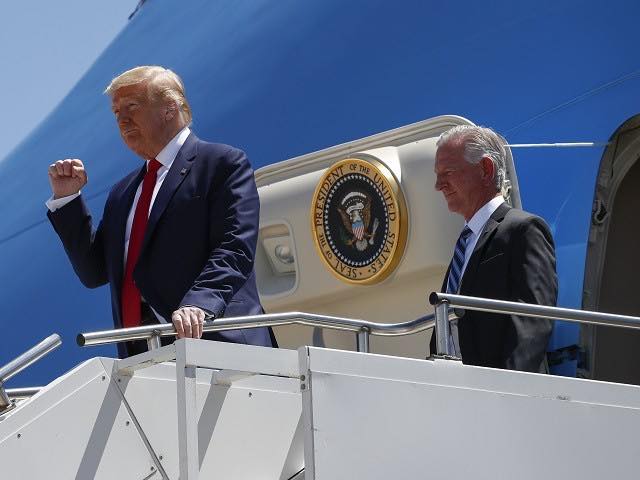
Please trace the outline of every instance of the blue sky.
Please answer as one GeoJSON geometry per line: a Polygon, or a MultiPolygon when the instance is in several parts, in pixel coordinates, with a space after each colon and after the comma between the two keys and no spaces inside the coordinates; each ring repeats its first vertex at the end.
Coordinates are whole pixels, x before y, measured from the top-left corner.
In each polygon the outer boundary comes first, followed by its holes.
{"type": "Polygon", "coordinates": [[[7,0],[2,5],[0,37],[0,63],[2,70],[0,77],[0,101],[3,113],[0,117],[0,160],[4,157],[39,124],[42,119],[54,108],[92,64],[96,58],[126,24],[128,16],[135,8],[138,0],[63,0],[59,1],[43,0],[7,0]]]}

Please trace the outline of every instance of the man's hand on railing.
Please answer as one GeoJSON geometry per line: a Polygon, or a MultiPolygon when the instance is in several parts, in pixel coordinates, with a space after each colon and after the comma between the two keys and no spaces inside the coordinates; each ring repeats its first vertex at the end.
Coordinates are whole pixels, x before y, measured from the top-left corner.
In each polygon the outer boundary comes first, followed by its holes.
{"type": "Polygon", "coordinates": [[[172,313],[172,321],[176,329],[177,338],[201,338],[203,333],[203,323],[206,316],[206,312],[198,307],[190,306],[184,306],[172,313]]]}

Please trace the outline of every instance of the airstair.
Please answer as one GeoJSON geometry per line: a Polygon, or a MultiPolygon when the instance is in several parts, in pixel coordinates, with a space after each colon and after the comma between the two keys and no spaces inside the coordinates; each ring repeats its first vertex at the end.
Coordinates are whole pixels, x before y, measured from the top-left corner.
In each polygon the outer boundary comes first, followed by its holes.
{"type": "MultiPolygon", "coordinates": [[[[632,328],[640,326],[639,318],[433,293],[436,315],[403,324],[378,324],[352,319],[281,314],[208,321],[205,330],[300,323],[350,330],[359,337],[360,352],[306,346],[291,350],[184,339],[160,348],[157,337],[173,334],[170,325],[117,330],[80,335],[80,343],[92,344],[146,337],[152,350],[124,360],[97,358],[86,361],[34,394],[13,401],[0,416],[0,478],[17,479],[322,479],[384,479],[442,477],[457,479],[630,478],[640,468],[640,447],[636,439],[640,426],[640,387],[636,386],[468,366],[440,351],[433,359],[423,360],[368,353],[368,336],[409,333],[436,326],[438,338],[447,330],[441,326],[467,309],[480,309],[632,328]]],[[[27,363],[13,362],[12,374],[27,363]]]]}
{"type": "MultiPolygon", "coordinates": [[[[55,335],[0,369],[0,480],[226,479],[241,480],[480,479],[635,478],[640,470],[640,386],[468,366],[449,352],[449,321],[474,310],[626,328],[640,328],[640,318],[435,293],[429,299],[435,313],[424,316],[427,303],[425,293],[439,288],[451,255],[451,241],[461,230],[461,219],[448,213],[440,195],[431,188],[437,137],[452,126],[472,123],[457,116],[442,116],[265,167],[255,172],[261,203],[260,231],[255,266],[261,301],[269,314],[205,322],[204,331],[273,326],[281,349],[184,339],[161,348],[161,336],[175,336],[174,326],[165,324],[80,334],[77,343],[86,346],[146,339],[150,351],[127,359],[95,358],[84,362],[46,386],[5,391],[3,383],[60,343],[55,335]],[[428,352],[429,338],[435,328],[436,352],[428,352]]],[[[508,201],[516,207],[521,203],[512,157],[507,158],[508,201]]]]}

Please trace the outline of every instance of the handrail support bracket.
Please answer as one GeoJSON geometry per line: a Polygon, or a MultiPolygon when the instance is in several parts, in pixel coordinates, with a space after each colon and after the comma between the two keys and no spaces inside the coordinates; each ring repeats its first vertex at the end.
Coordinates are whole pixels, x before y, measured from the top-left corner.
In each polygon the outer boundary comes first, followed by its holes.
{"type": "Polygon", "coordinates": [[[451,357],[453,353],[450,349],[450,344],[449,340],[451,333],[449,319],[449,302],[445,300],[435,303],[435,330],[434,334],[436,335],[436,352],[438,356],[445,357],[451,357]]]}

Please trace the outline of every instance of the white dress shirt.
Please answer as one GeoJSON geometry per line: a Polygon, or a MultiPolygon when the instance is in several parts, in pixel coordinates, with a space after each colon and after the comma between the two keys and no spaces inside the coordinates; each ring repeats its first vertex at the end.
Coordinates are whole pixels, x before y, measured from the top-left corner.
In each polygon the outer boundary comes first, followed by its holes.
{"type": "MultiPolygon", "coordinates": [[[[462,285],[462,281],[468,262],[472,255],[479,238],[487,222],[491,216],[504,201],[503,196],[496,196],[479,209],[465,225],[468,226],[472,233],[468,238],[465,251],[465,258],[460,277],[460,286],[462,285]]],[[[456,356],[461,357],[458,332],[458,321],[453,319],[450,323],[450,330],[451,334],[449,344],[451,352],[456,356]]]]}
{"type": "MultiPolygon", "coordinates": [[[[152,195],[149,211],[150,212],[152,208],[159,190],[166,176],[176,157],[178,152],[186,140],[190,133],[190,129],[187,126],[174,137],[169,142],[159,153],[156,157],[157,161],[162,164],[157,173],[157,177],[155,186],[152,195]]],[[[128,252],[128,245],[136,207],[142,190],[142,181],[136,191],[134,199],[127,219],[125,233],[124,257],[123,261],[126,269],[126,260],[128,252]]],[[[149,162],[147,159],[147,169],[149,162]]]]}
{"type": "MultiPolygon", "coordinates": [[[[158,192],[167,175],[167,174],[177,155],[190,133],[189,127],[185,127],[173,137],[161,151],[156,155],[156,160],[162,164],[157,173],[157,177],[149,209],[149,213],[152,208],[158,192]]],[[[126,269],[126,262],[130,235],[136,208],[142,189],[142,181],[136,191],[134,199],[127,219],[125,232],[124,245],[124,253],[123,264],[126,269]]],[[[57,199],[51,197],[46,203],[47,208],[53,212],[61,208],[79,196],[81,192],[57,199]]],[[[166,320],[153,310],[156,315],[162,322],[167,323],[166,320]]],[[[146,162],[148,168],[149,159],[146,162]]]]}

